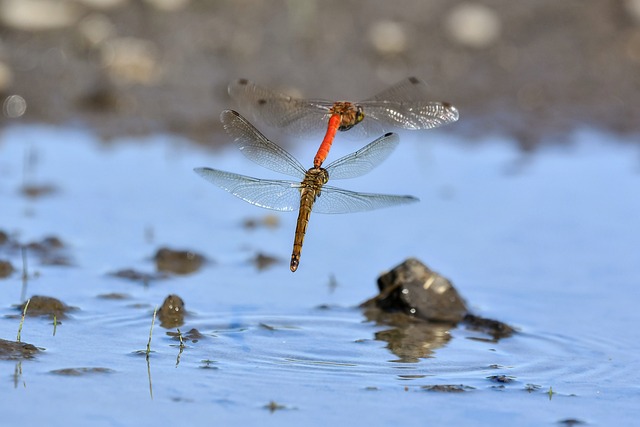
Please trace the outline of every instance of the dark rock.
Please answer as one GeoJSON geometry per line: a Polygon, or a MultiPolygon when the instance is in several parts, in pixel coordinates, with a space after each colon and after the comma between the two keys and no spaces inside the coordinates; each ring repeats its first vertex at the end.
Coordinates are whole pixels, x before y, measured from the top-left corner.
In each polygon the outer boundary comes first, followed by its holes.
{"type": "Polygon", "coordinates": [[[467,310],[465,303],[449,280],[431,270],[417,259],[410,258],[387,273],[381,275],[378,279],[379,295],[368,301],[364,305],[374,304],[384,311],[397,311],[426,320],[456,324],[463,320],[467,310]]]}
{"type": "Polygon", "coordinates": [[[388,342],[387,347],[404,362],[414,362],[421,358],[429,357],[434,350],[445,345],[451,338],[450,330],[460,323],[464,324],[469,329],[488,334],[491,338],[473,338],[493,342],[512,335],[515,331],[512,327],[502,322],[477,316],[468,312],[465,302],[449,280],[431,270],[418,260],[411,257],[387,273],[381,275],[378,279],[379,294],[360,305],[368,320],[394,328],[376,332],[376,339],[388,342]]]}
{"type": "Polygon", "coordinates": [[[158,271],[184,275],[193,273],[201,268],[205,261],[205,257],[192,251],[184,251],[174,250],[167,248],[160,248],[155,254],[154,259],[156,263],[156,267],[158,271]]]}
{"type": "Polygon", "coordinates": [[[179,296],[171,294],[167,296],[158,312],[158,317],[159,317],[161,326],[168,329],[182,326],[184,323],[184,319],[186,312],[184,305],[184,301],[179,296]]]}

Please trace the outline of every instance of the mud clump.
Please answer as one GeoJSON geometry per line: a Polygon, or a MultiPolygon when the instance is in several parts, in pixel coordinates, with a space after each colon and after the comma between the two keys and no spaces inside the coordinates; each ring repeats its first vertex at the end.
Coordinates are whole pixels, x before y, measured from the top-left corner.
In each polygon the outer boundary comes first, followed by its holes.
{"type": "Polygon", "coordinates": [[[490,336],[489,341],[495,341],[512,335],[515,331],[512,327],[500,321],[484,318],[470,313],[464,300],[449,280],[437,273],[431,270],[417,259],[410,258],[378,278],[379,294],[360,305],[369,320],[394,328],[376,333],[376,339],[388,342],[387,347],[403,361],[415,361],[420,358],[428,357],[434,349],[444,346],[451,339],[450,330],[460,324],[465,325],[468,329],[481,332],[490,336]]]}
{"type": "Polygon", "coordinates": [[[168,329],[179,327],[183,325],[186,312],[183,299],[177,295],[171,294],[166,297],[162,305],[158,311],[158,317],[160,321],[160,325],[165,328],[168,329]]]}
{"type": "Polygon", "coordinates": [[[0,261],[0,279],[9,277],[14,271],[14,269],[12,265],[9,261],[1,260],[0,261]]]}
{"type": "Polygon", "coordinates": [[[25,246],[28,252],[33,253],[39,258],[41,264],[52,266],[71,266],[72,264],[71,260],[67,252],[66,246],[61,239],[55,236],[48,236],[39,241],[30,242],[25,246]]]}
{"type": "MultiPolygon", "coordinates": [[[[48,316],[52,318],[55,316],[58,320],[67,318],[67,313],[76,310],[76,307],[71,307],[56,298],[44,296],[39,296],[35,295],[29,299],[26,316],[31,317],[48,316]]],[[[18,306],[20,312],[24,312],[24,308],[27,303],[26,302],[18,306]]]]}
{"type": "Polygon", "coordinates": [[[192,251],[174,250],[167,248],[161,248],[155,253],[154,259],[158,272],[166,272],[181,275],[185,275],[193,273],[199,270],[205,263],[205,257],[192,251]]]}
{"type": "Polygon", "coordinates": [[[15,341],[11,341],[0,339],[0,360],[15,360],[32,359],[41,351],[38,348],[31,344],[15,341]]]}
{"type": "Polygon", "coordinates": [[[9,242],[9,235],[5,232],[6,231],[0,230],[0,246],[2,246],[9,242]]]}

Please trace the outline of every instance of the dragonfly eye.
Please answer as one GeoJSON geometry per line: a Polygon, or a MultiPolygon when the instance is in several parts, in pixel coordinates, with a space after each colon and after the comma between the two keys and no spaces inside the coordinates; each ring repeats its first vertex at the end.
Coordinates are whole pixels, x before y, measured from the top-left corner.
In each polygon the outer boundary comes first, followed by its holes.
{"type": "Polygon", "coordinates": [[[363,109],[361,106],[357,105],[356,108],[355,123],[360,123],[364,118],[365,117],[363,109]]]}
{"type": "Polygon", "coordinates": [[[364,119],[364,115],[363,108],[355,104],[355,110],[353,104],[348,111],[344,112],[342,116],[342,120],[341,124],[339,128],[340,131],[345,131],[349,130],[353,127],[359,123],[364,119]]]}

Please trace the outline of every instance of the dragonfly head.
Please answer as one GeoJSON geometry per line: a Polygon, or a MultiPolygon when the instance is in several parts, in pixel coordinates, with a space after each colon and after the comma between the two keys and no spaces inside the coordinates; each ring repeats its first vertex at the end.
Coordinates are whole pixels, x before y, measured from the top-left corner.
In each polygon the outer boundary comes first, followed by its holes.
{"type": "Polygon", "coordinates": [[[339,102],[335,104],[332,110],[333,114],[340,114],[341,120],[338,130],[342,131],[346,131],[350,129],[354,126],[361,122],[365,117],[363,108],[359,105],[348,102],[339,102]]]}

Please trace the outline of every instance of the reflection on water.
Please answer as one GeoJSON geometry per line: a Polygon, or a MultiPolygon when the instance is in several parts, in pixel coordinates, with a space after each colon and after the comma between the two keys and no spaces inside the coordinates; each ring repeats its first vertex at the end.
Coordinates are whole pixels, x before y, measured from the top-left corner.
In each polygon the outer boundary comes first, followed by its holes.
{"type": "Polygon", "coordinates": [[[419,322],[407,324],[375,333],[375,339],[387,342],[387,348],[397,356],[399,362],[410,362],[414,363],[419,361],[419,359],[430,357],[435,350],[447,344],[451,338],[450,331],[453,326],[446,324],[431,323],[422,321],[417,321],[419,322]]]}

